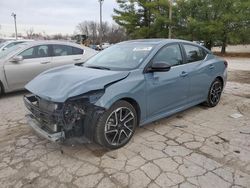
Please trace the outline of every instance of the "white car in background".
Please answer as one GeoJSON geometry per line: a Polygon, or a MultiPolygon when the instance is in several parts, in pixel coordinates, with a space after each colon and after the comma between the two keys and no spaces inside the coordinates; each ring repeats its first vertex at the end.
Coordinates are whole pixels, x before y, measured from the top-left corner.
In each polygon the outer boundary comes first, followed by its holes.
{"type": "MultiPolygon", "coordinates": [[[[22,90],[27,83],[35,77],[42,72],[51,68],[69,64],[81,63],[85,61],[97,53],[97,51],[87,47],[81,46],[77,44],[68,42],[54,41],[34,41],[32,42],[24,43],[13,46],[5,50],[0,53],[0,94],[18,90],[22,90]]],[[[60,79],[60,75],[58,75],[58,79],[60,79]]]]}
{"type": "Polygon", "coordinates": [[[0,44],[0,52],[1,52],[9,48],[18,44],[22,44],[21,43],[33,41],[34,40],[9,40],[7,41],[6,41],[0,44]]]}

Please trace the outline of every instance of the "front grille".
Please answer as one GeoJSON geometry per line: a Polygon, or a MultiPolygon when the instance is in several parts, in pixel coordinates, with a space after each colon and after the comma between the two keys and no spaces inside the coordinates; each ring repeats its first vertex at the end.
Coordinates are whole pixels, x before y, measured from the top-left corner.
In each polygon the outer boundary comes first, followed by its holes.
{"type": "Polygon", "coordinates": [[[52,110],[51,106],[55,104],[51,103],[50,105],[47,101],[47,104],[46,102],[48,109],[46,109],[46,106],[44,101],[34,95],[29,95],[31,96],[24,96],[24,101],[25,105],[39,123],[40,123],[42,128],[51,133],[60,131],[60,125],[62,125],[63,115],[62,110],[58,110],[56,109],[52,110]]]}

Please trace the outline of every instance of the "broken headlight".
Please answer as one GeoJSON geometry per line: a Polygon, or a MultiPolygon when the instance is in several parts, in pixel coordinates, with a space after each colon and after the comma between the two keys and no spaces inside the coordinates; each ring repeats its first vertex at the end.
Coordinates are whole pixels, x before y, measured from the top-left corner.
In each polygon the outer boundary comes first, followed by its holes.
{"type": "Polygon", "coordinates": [[[94,104],[97,100],[101,98],[101,97],[104,93],[104,90],[95,90],[97,91],[92,91],[79,96],[68,99],[65,103],[63,111],[64,120],[67,125],[67,128],[70,128],[85,115],[89,105],[94,104]]]}

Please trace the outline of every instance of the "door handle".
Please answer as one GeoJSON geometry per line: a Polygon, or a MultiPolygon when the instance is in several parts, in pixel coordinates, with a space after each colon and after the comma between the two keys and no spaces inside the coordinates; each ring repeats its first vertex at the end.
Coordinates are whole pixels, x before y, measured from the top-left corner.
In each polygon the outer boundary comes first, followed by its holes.
{"type": "Polygon", "coordinates": [[[209,68],[209,69],[213,69],[215,66],[214,65],[210,65],[209,68]]]}
{"type": "Polygon", "coordinates": [[[41,64],[47,64],[51,62],[49,61],[44,61],[46,62],[41,62],[41,64]]]}
{"type": "Polygon", "coordinates": [[[184,71],[180,74],[181,77],[185,77],[189,74],[188,73],[184,71]]]}

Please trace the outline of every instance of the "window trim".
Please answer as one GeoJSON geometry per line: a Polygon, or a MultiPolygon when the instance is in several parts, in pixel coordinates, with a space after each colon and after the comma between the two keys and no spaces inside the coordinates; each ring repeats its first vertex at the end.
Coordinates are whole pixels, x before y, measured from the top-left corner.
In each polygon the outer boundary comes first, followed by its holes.
{"type": "Polygon", "coordinates": [[[143,73],[148,73],[148,69],[149,69],[153,62],[154,57],[164,48],[172,45],[178,45],[179,47],[182,58],[182,63],[180,64],[171,66],[171,68],[174,67],[180,66],[184,64],[185,64],[185,63],[184,59],[185,60],[181,44],[178,42],[172,42],[174,43],[169,43],[162,46],[153,56],[144,68],[143,73]]]}

